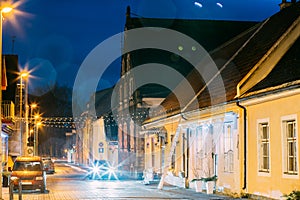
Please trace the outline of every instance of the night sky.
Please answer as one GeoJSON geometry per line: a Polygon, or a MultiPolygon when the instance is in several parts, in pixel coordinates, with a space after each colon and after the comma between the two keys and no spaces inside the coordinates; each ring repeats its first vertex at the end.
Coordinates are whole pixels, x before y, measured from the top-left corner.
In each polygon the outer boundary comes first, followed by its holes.
{"type": "MultiPolygon", "coordinates": [[[[17,54],[19,57],[20,68],[36,69],[32,73],[35,77],[30,80],[29,91],[34,94],[37,86],[42,87],[56,82],[61,85],[65,85],[72,87],[78,69],[85,58],[93,48],[106,39],[124,30],[126,7],[130,4],[133,17],[167,18],[192,19],[212,19],[261,21],[279,11],[279,4],[282,0],[253,0],[249,1],[243,0],[199,0],[195,1],[189,0],[89,0],[85,1],[73,0],[19,0],[17,10],[13,16],[15,20],[10,16],[5,18],[3,26],[3,54],[17,54]]],[[[103,78],[99,88],[104,88],[112,86],[118,80],[120,72],[120,62],[115,62],[108,71],[103,78]]]]}

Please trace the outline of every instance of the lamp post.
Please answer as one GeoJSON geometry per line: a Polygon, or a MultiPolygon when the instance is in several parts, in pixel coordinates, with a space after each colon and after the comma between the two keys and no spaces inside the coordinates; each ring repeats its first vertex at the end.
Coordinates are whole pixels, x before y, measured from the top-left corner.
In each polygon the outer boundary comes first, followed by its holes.
{"type": "Polygon", "coordinates": [[[29,130],[29,131],[27,139],[28,140],[27,147],[27,151],[28,155],[33,155],[35,154],[34,145],[35,126],[36,122],[35,118],[33,114],[33,110],[38,107],[36,103],[31,103],[29,107],[30,107],[29,124],[28,122],[29,130]],[[32,152],[32,153],[30,152],[29,147],[33,147],[32,152]]]}
{"type": "Polygon", "coordinates": [[[38,154],[38,128],[41,124],[42,123],[38,122],[38,120],[40,117],[39,113],[38,115],[37,113],[34,117],[35,121],[34,136],[34,156],[37,156],[38,154]]]}
{"type": "MultiPolygon", "coordinates": [[[[1,3],[0,5],[0,82],[1,86],[0,93],[0,116],[2,116],[2,77],[3,79],[2,74],[2,24],[3,18],[2,14],[10,12],[13,9],[9,7],[4,7],[1,3]]],[[[0,199],[2,200],[2,170],[3,172],[2,161],[3,147],[2,140],[2,119],[0,118],[0,154],[0,199]]]]}
{"type": "Polygon", "coordinates": [[[20,108],[19,106],[20,128],[20,134],[21,142],[20,140],[21,146],[20,151],[20,155],[25,155],[26,149],[26,139],[28,136],[28,111],[27,88],[27,84],[28,83],[24,84],[23,83],[29,75],[30,74],[26,71],[21,71],[19,74],[20,81],[19,104],[20,108]],[[25,105],[25,136],[23,135],[22,130],[22,121],[23,95],[23,86],[25,89],[25,99],[24,97],[25,105]]]}

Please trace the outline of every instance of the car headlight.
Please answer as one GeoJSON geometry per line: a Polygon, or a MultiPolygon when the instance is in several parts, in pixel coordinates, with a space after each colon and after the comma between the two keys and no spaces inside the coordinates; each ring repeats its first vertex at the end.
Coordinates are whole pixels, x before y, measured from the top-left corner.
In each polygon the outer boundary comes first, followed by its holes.
{"type": "Polygon", "coordinates": [[[93,173],[98,173],[100,171],[99,167],[93,167],[92,170],[93,173]]]}
{"type": "Polygon", "coordinates": [[[108,170],[109,173],[114,173],[116,171],[115,168],[111,167],[109,167],[108,170]]]}
{"type": "Polygon", "coordinates": [[[42,176],[38,176],[37,178],[36,176],[36,180],[43,180],[43,177],[42,176]]]}

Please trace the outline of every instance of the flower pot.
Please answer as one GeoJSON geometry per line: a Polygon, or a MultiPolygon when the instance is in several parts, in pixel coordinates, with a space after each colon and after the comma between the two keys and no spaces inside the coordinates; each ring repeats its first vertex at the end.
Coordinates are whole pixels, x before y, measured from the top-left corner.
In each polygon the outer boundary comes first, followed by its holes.
{"type": "Polygon", "coordinates": [[[195,181],[195,188],[196,192],[202,192],[202,181],[195,181]]]}
{"type": "Polygon", "coordinates": [[[206,193],[209,194],[213,194],[214,188],[214,181],[209,181],[207,182],[206,183],[206,193]]]}

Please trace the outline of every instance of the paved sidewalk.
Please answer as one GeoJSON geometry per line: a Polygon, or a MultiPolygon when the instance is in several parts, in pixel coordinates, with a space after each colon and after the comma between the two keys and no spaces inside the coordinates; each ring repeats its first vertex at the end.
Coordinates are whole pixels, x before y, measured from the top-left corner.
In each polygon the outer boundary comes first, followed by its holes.
{"type": "MultiPolygon", "coordinates": [[[[180,188],[175,186],[170,186],[172,185],[165,184],[161,191],[164,191],[173,194],[177,196],[184,196],[189,198],[190,199],[202,199],[218,200],[225,199],[227,200],[234,199],[234,198],[218,194],[207,194],[204,192],[196,192],[195,189],[184,188],[180,188]]],[[[155,189],[159,191],[159,189],[157,189],[158,184],[153,184],[151,185],[145,185],[145,187],[149,187],[155,189]]]]}

